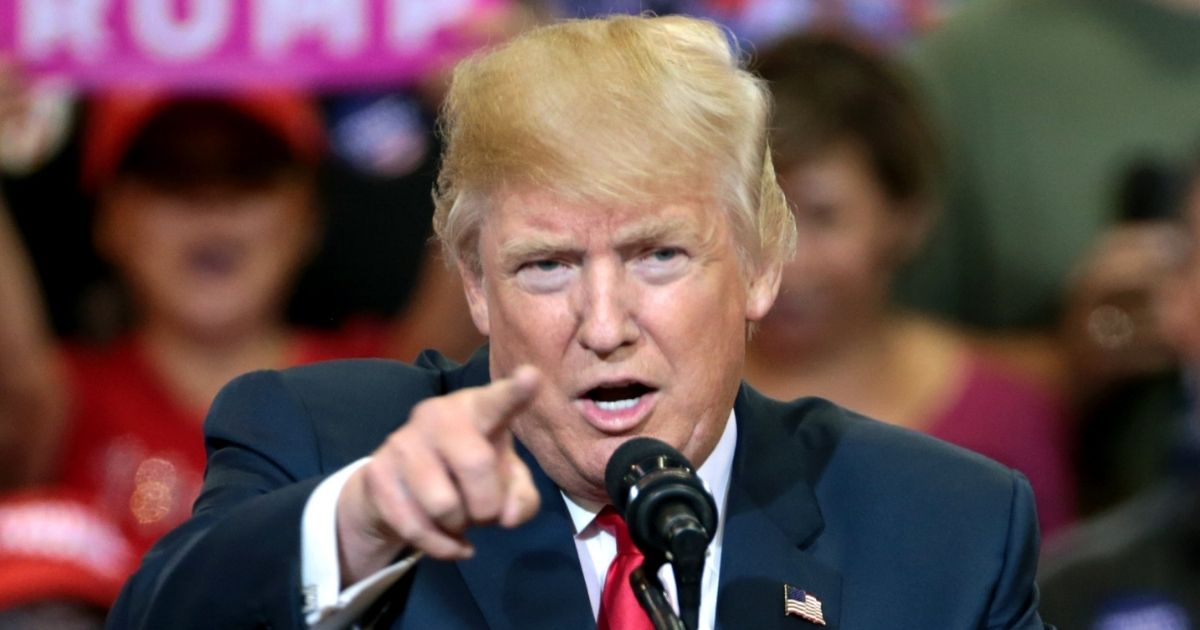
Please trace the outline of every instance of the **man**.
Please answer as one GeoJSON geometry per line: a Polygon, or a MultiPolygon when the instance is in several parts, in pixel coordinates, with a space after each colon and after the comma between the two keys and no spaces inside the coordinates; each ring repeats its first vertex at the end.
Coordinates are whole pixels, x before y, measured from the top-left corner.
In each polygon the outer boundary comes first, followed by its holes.
{"type": "Polygon", "coordinates": [[[444,112],[446,146],[436,199],[435,228],[464,281],[471,314],[490,346],[460,368],[428,354],[414,367],[388,362],[348,362],[249,375],[230,384],[216,400],[206,426],[210,467],[193,518],[151,551],[109,620],[112,627],[343,626],[357,620],[398,628],[649,628],[624,581],[605,578],[626,561],[626,537],[605,506],[603,470],[614,449],[632,436],[652,435],[683,451],[711,487],[723,515],[705,567],[701,627],[953,628],[1040,628],[1034,579],[1037,536],[1031,490],[1020,475],[953,447],[849,414],[821,400],[776,403],[740,384],[747,335],[770,307],[795,236],[791,216],[775,181],[765,137],[769,101],[764,84],[742,70],[721,29],[689,18],[615,18],[546,26],[458,67],[444,112]],[[788,593],[802,607],[802,615],[786,614],[788,593]]]}
{"type": "Polygon", "coordinates": [[[1189,180],[1169,206],[1178,213],[1171,220],[1176,231],[1176,267],[1164,278],[1155,297],[1161,314],[1157,324],[1188,367],[1190,402],[1160,423],[1173,429],[1171,474],[1117,507],[1079,525],[1049,548],[1040,579],[1045,588],[1045,607],[1064,630],[1077,628],[1182,630],[1200,626],[1200,500],[1200,420],[1197,416],[1195,375],[1200,364],[1200,334],[1195,323],[1200,319],[1200,190],[1200,157],[1192,159],[1180,180],[1189,180]]]}

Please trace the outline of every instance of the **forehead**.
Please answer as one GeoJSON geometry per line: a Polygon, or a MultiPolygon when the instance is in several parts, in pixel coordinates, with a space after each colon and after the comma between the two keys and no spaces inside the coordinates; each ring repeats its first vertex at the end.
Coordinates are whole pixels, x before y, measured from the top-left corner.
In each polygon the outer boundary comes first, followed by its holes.
{"type": "Polygon", "coordinates": [[[592,242],[597,240],[618,243],[623,241],[665,239],[707,239],[725,227],[727,217],[717,204],[702,198],[668,198],[636,203],[595,202],[569,199],[549,193],[527,192],[506,195],[485,214],[482,227],[484,239],[499,240],[502,247],[507,243],[531,240],[558,239],[592,242]]]}

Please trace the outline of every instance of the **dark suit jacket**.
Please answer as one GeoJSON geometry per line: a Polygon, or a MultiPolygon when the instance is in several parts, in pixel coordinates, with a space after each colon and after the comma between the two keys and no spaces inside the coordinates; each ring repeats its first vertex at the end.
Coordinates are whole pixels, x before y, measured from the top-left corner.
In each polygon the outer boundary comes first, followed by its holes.
{"type": "MultiPolygon", "coordinates": [[[[1021,475],[976,455],[926,437],[857,416],[821,399],[776,402],[743,385],[736,401],[738,437],[727,504],[717,615],[720,628],[807,628],[809,622],[784,615],[784,583],[803,589],[820,600],[829,628],[865,630],[885,629],[1041,628],[1034,577],[1038,546],[1032,489],[1021,475]]],[[[383,360],[344,361],[246,375],[230,383],[216,399],[205,426],[209,461],[204,488],[191,520],[164,538],[146,557],[110,615],[109,627],[182,628],[303,627],[299,558],[301,512],[311,492],[324,477],[374,450],[420,400],[489,380],[483,352],[461,368],[429,353],[415,367],[383,360]]],[[[382,623],[397,628],[587,628],[595,626],[572,535],[573,527],[557,487],[519,444],[541,493],[543,507],[535,518],[517,529],[481,528],[469,532],[477,550],[474,559],[456,563],[423,559],[388,595],[382,623]]]]}

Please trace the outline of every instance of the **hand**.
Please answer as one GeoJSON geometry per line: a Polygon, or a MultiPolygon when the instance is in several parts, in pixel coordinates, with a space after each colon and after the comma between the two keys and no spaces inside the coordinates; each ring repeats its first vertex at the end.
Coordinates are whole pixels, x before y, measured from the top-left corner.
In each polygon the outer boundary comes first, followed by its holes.
{"type": "Polygon", "coordinates": [[[474,551],[464,535],[469,526],[497,524],[512,528],[530,519],[538,509],[539,497],[527,467],[515,452],[509,427],[514,417],[529,406],[541,384],[539,371],[528,366],[517,369],[512,376],[482,387],[466,389],[419,403],[403,426],[392,434],[374,453],[370,462],[352,474],[338,502],[337,524],[343,584],[352,584],[388,564],[401,549],[410,547],[439,559],[455,560],[469,557],[474,551]]]}
{"type": "Polygon", "coordinates": [[[1078,376],[1078,385],[1082,394],[1094,393],[1121,379],[1150,374],[1170,367],[1175,361],[1175,354],[1161,333],[1159,299],[1162,282],[1180,265],[1184,250],[1179,227],[1166,220],[1118,225],[1103,234],[1089,255],[1077,269],[1069,290],[1063,325],[1063,332],[1072,372],[1078,376]]]}
{"type": "MultiPolygon", "coordinates": [[[[66,384],[58,362],[35,271],[16,223],[0,191],[0,391],[6,392],[0,398],[0,452],[13,454],[0,467],[0,486],[5,487],[46,481],[51,478],[67,418],[66,384]]],[[[31,110],[29,92],[16,66],[0,54],[0,175],[21,172],[13,167],[14,157],[20,158],[25,145],[16,140],[31,110]]]]}
{"type": "Polygon", "coordinates": [[[0,56],[0,130],[23,117],[28,108],[28,96],[22,80],[18,76],[16,65],[6,58],[0,56]]]}
{"type": "Polygon", "coordinates": [[[21,176],[37,170],[53,157],[65,143],[72,130],[71,115],[74,97],[70,88],[64,84],[48,81],[30,82],[21,71],[21,67],[10,58],[0,55],[0,173],[21,176]]]}

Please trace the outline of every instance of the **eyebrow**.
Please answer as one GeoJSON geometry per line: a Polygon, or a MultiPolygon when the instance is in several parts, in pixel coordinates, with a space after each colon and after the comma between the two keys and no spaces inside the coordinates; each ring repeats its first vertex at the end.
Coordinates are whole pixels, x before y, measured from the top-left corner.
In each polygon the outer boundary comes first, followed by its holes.
{"type": "MultiPolygon", "coordinates": [[[[618,231],[614,239],[614,247],[619,250],[628,250],[641,248],[652,245],[676,242],[683,244],[692,243],[699,245],[707,244],[714,235],[699,233],[694,222],[681,218],[671,218],[663,220],[655,219],[625,227],[618,231]]],[[[502,245],[499,253],[502,261],[516,261],[551,258],[568,253],[576,253],[582,250],[571,238],[560,238],[551,234],[537,234],[515,238],[502,245]]]]}
{"type": "Polygon", "coordinates": [[[502,245],[499,252],[501,261],[516,261],[549,258],[580,249],[571,243],[570,239],[561,239],[546,234],[526,237],[518,237],[502,245]]]}

